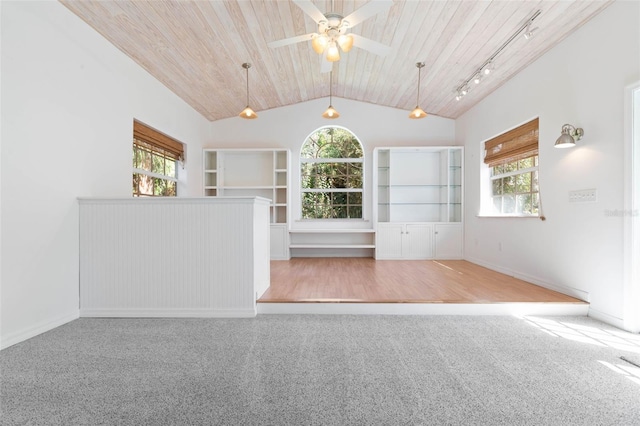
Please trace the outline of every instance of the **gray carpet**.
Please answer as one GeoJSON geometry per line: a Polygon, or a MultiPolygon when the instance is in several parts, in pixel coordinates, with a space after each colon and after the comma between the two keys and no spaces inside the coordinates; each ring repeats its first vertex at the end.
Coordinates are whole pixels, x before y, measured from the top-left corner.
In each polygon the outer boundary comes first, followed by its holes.
{"type": "Polygon", "coordinates": [[[640,382],[632,379],[635,367],[620,360],[620,356],[637,356],[640,350],[639,338],[584,317],[557,317],[558,322],[575,324],[579,333],[597,330],[600,341],[623,341],[629,351],[557,337],[560,331],[545,332],[529,321],[512,317],[297,316],[262,316],[252,319],[80,319],[0,352],[0,417],[3,425],[414,425],[640,425],[640,382]],[[626,364],[624,370],[610,367],[626,364]]]}

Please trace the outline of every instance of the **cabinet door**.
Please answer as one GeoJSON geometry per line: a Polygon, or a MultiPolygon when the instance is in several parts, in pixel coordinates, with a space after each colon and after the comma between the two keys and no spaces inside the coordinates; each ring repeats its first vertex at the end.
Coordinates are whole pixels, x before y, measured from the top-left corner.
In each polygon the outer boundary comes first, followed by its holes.
{"type": "Polygon", "coordinates": [[[289,255],[288,230],[286,225],[273,225],[273,223],[270,227],[270,255],[271,259],[282,260],[288,260],[290,256],[289,255]]]}
{"type": "Polygon", "coordinates": [[[434,232],[435,240],[435,257],[438,259],[462,259],[463,255],[463,229],[461,224],[437,224],[434,232]]]}
{"type": "Polygon", "coordinates": [[[402,238],[404,235],[404,225],[400,224],[379,224],[376,234],[376,259],[398,259],[402,258],[402,238]]]}
{"type": "Polygon", "coordinates": [[[421,224],[407,224],[403,235],[402,256],[405,259],[428,259],[433,258],[433,233],[431,225],[421,224]]]}

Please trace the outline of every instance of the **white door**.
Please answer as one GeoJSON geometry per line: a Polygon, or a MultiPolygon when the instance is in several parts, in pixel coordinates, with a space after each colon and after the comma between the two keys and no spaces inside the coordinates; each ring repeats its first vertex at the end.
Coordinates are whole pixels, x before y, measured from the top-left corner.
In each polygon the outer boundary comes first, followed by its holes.
{"type": "Polygon", "coordinates": [[[378,224],[378,228],[376,234],[376,259],[397,259],[402,258],[402,239],[404,232],[404,225],[400,224],[378,224]]]}
{"type": "Polygon", "coordinates": [[[640,332],[640,81],[625,89],[625,207],[623,211],[624,221],[625,271],[624,300],[624,329],[636,333],[640,332]]]}
{"type": "Polygon", "coordinates": [[[403,236],[402,251],[402,257],[405,259],[428,259],[433,258],[433,233],[431,225],[423,224],[407,224],[405,228],[405,232],[403,236]]]}

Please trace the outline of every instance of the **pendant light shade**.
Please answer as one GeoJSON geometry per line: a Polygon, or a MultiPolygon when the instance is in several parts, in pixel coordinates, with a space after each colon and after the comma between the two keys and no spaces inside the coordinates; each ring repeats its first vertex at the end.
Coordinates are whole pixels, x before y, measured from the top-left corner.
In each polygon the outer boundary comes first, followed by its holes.
{"type": "Polygon", "coordinates": [[[332,72],[330,72],[330,102],[329,106],[321,116],[327,119],[334,119],[339,117],[340,115],[337,111],[332,105],[332,72]]]}
{"type": "Polygon", "coordinates": [[[416,108],[410,113],[409,117],[413,119],[417,119],[426,117],[427,115],[427,113],[418,106],[416,106],[416,108]]]}
{"type": "Polygon", "coordinates": [[[330,119],[334,119],[339,117],[340,116],[339,114],[331,104],[325,111],[322,115],[325,118],[330,119]]]}
{"type": "Polygon", "coordinates": [[[418,78],[417,99],[416,106],[414,110],[413,109],[409,115],[409,118],[414,119],[418,119],[423,118],[427,116],[426,112],[420,108],[419,104],[419,100],[421,69],[426,65],[422,62],[419,62],[415,64],[418,69],[418,78]]]}
{"type": "Polygon", "coordinates": [[[248,72],[251,65],[250,63],[243,63],[242,66],[246,71],[246,87],[247,97],[246,108],[238,116],[245,119],[254,119],[259,117],[257,115],[249,105],[249,93],[248,72]]]}

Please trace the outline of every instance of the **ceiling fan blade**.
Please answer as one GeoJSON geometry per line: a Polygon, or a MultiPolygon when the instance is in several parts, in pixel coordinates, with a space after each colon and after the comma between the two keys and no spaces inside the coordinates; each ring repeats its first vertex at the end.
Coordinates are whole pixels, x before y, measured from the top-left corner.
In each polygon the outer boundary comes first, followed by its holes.
{"type": "Polygon", "coordinates": [[[313,4],[311,0],[291,0],[299,7],[317,23],[323,20],[326,20],[326,18],[322,12],[313,4]]]}
{"type": "Polygon", "coordinates": [[[308,34],[302,35],[274,41],[267,43],[268,47],[272,48],[276,48],[293,44],[309,40],[311,40],[315,33],[310,33],[308,34]]]}
{"type": "Polygon", "coordinates": [[[372,16],[373,16],[390,8],[393,4],[393,0],[371,0],[363,6],[359,8],[344,18],[344,20],[348,21],[350,27],[352,27],[367,19],[372,16]]]}
{"type": "Polygon", "coordinates": [[[354,46],[363,49],[380,56],[385,56],[391,51],[391,47],[370,39],[361,36],[356,34],[351,34],[354,40],[354,46]]]}

